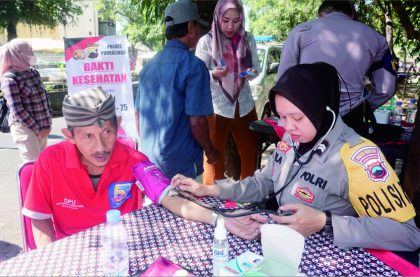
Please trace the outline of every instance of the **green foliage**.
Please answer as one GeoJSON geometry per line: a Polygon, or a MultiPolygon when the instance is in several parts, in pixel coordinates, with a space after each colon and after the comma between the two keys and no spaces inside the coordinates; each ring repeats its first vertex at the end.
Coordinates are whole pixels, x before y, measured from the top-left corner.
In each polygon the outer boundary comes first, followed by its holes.
{"type": "Polygon", "coordinates": [[[164,15],[164,11],[166,7],[169,3],[174,2],[174,0],[161,0],[157,1],[149,0],[134,0],[130,1],[133,3],[137,3],[140,7],[140,11],[142,15],[143,16],[149,20],[150,22],[155,23],[162,21],[164,15]]]}
{"type": "MultiPolygon", "coordinates": [[[[96,0],[100,15],[104,19],[111,19],[125,22],[124,32],[128,35],[129,41],[133,44],[141,41],[155,50],[159,50],[163,46],[164,40],[164,31],[163,18],[165,7],[175,0],[96,0]]],[[[371,26],[384,35],[386,26],[384,14],[388,7],[393,23],[393,42],[396,50],[416,56],[420,50],[420,39],[418,35],[420,24],[420,7],[417,0],[354,0],[359,20],[371,26]],[[407,21],[412,24],[411,33],[407,21]],[[395,8],[400,8],[401,12],[397,13],[395,8]]],[[[248,17],[251,32],[255,35],[271,35],[283,42],[292,28],[302,22],[316,18],[318,8],[323,0],[243,0],[244,5],[248,7],[249,13],[248,17]]]]}
{"type": "MultiPolygon", "coordinates": [[[[416,57],[420,51],[420,38],[418,34],[420,25],[420,7],[418,0],[354,0],[359,20],[369,25],[385,36],[386,32],[385,12],[390,11],[391,18],[393,22],[393,42],[397,49],[414,57],[416,57]],[[412,24],[412,31],[407,25],[407,21],[412,24]],[[403,9],[399,15],[396,10],[398,8],[403,9]]],[[[317,9],[323,0],[243,0],[244,5],[250,8],[248,17],[250,24],[250,30],[255,35],[271,35],[283,42],[292,28],[300,23],[317,17],[317,9]]]]}
{"type": "Polygon", "coordinates": [[[376,30],[385,36],[386,32],[385,30],[386,24],[384,16],[387,7],[389,7],[392,21],[393,37],[393,43],[396,47],[395,51],[397,55],[405,57],[407,54],[414,57],[417,56],[420,51],[420,38],[419,34],[420,22],[420,6],[416,0],[401,0],[397,1],[385,0],[377,0],[374,2],[362,0],[356,0],[355,3],[359,16],[359,20],[371,26],[376,30]],[[397,13],[397,8],[401,9],[401,14],[397,13]],[[411,27],[418,32],[416,34],[412,31],[411,27]],[[407,27],[407,22],[409,23],[407,27]]]}
{"type": "Polygon", "coordinates": [[[29,24],[53,27],[60,23],[65,24],[72,23],[75,19],[74,17],[82,13],[82,1],[62,0],[33,0],[29,1],[25,0],[2,0],[0,7],[0,28],[6,28],[8,31],[8,39],[10,40],[16,36],[16,25],[20,22],[29,24]]]}
{"type": "Polygon", "coordinates": [[[123,24],[122,32],[127,35],[129,42],[133,45],[141,42],[154,50],[158,50],[161,49],[164,43],[164,29],[163,18],[165,3],[170,1],[165,1],[123,0],[96,0],[95,4],[99,13],[99,17],[104,20],[112,20],[120,22],[123,24]],[[162,13],[158,16],[158,12],[162,13]]]}
{"type": "Polygon", "coordinates": [[[249,18],[251,32],[255,35],[271,35],[280,41],[284,41],[292,28],[298,24],[316,17],[318,7],[322,0],[247,0],[242,1],[249,9],[248,20],[249,18]]]}

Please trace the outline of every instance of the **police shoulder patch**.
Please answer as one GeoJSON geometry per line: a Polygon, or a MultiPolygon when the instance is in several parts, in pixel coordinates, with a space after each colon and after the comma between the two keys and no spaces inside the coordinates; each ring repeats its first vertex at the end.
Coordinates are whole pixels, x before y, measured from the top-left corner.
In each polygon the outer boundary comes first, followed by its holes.
{"type": "Polygon", "coordinates": [[[341,156],[348,175],[349,195],[349,199],[359,216],[365,216],[376,217],[381,216],[390,218],[400,222],[404,222],[415,216],[414,208],[410,200],[401,187],[399,183],[398,177],[386,160],[379,148],[375,144],[368,140],[364,139],[363,142],[352,147],[347,143],[343,145],[340,151],[341,156]]]}
{"type": "Polygon", "coordinates": [[[389,170],[385,165],[384,161],[381,156],[379,148],[375,146],[364,146],[361,147],[351,155],[350,159],[355,162],[363,166],[363,168],[366,173],[368,178],[375,182],[386,182],[389,176],[389,170]]]}

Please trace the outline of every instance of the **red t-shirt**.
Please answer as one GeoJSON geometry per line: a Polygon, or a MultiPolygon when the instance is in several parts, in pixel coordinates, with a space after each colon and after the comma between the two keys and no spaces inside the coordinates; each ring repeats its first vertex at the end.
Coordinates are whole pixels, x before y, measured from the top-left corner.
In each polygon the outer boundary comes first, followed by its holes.
{"type": "Polygon", "coordinates": [[[34,219],[44,219],[53,218],[56,236],[59,239],[97,225],[106,221],[106,213],[110,208],[119,209],[123,215],[141,207],[141,192],[135,184],[135,178],[132,174],[131,168],[140,161],[147,160],[146,156],[135,150],[116,141],[113,153],[100,178],[96,192],[85,167],[81,162],[78,156],[76,145],[66,141],[47,147],[40,155],[35,165],[23,210],[23,214],[34,219]]]}

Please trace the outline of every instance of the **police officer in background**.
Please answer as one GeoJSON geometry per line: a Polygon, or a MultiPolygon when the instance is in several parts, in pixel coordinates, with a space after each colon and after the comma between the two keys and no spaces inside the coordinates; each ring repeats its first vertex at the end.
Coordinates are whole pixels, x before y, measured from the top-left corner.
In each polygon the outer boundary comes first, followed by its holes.
{"type": "Polygon", "coordinates": [[[289,68],[298,64],[322,61],[333,65],[338,71],[342,78],[341,82],[340,113],[345,123],[351,127],[358,133],[366,137],[373,138],[373,131],[375,120],[372,112],[387,101],[395,93],[396,79],[396,74],[392,66],[392,57],[389,47],[385,38],[367,25],[355,20],[356,15],[353,4],[349,1],[343,1],[325,0],[318,9],[319,18],[297,25],[289,34],[282,49],[282,53],[276,80],[289,68]],[[369,77],[371,84],[370,91],[365,90],[364,81],[365,76],[369,77]]]}

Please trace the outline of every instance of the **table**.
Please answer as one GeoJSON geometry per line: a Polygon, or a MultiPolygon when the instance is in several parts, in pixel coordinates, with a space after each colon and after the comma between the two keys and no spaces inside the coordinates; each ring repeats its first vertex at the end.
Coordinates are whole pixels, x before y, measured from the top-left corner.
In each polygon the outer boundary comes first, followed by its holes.
{"type": "MultiPolygon", "coordinates": [[[[130,273],[135,274],[144,270],[160,255],[190,270],[197,276],[212,276],[212,269],[211,250],[214,228],[209,225],[189,221],[175,216],[160,206],[152,205],[123,216],[123,221],[128,232],[129,239],[130,273]]],[[[4,262],[0,264],[0,276],[6,276],[98,276],[103,274],[100,262],[100,236],[103,228],[102,224],[55,242],[44,248],[25,253],[4,262]]],[[[396,276],[400,274],[386,265],[363,249],[356,248],[344,250],[334,246],[329,238],[317,233],[306,239],[303,257],[299,269],[308,276],[319,275],[336,275],[341,276],[354,275],[358,276],[367,275],[396,276]]],[[[260,241],[245,241],[229,233],[230,255],[231,259],[248,250],[258,254],[262,254],[260,241]]],[[[205,199],[205,202],[219,202],[213,199],[205,199]]]]}

